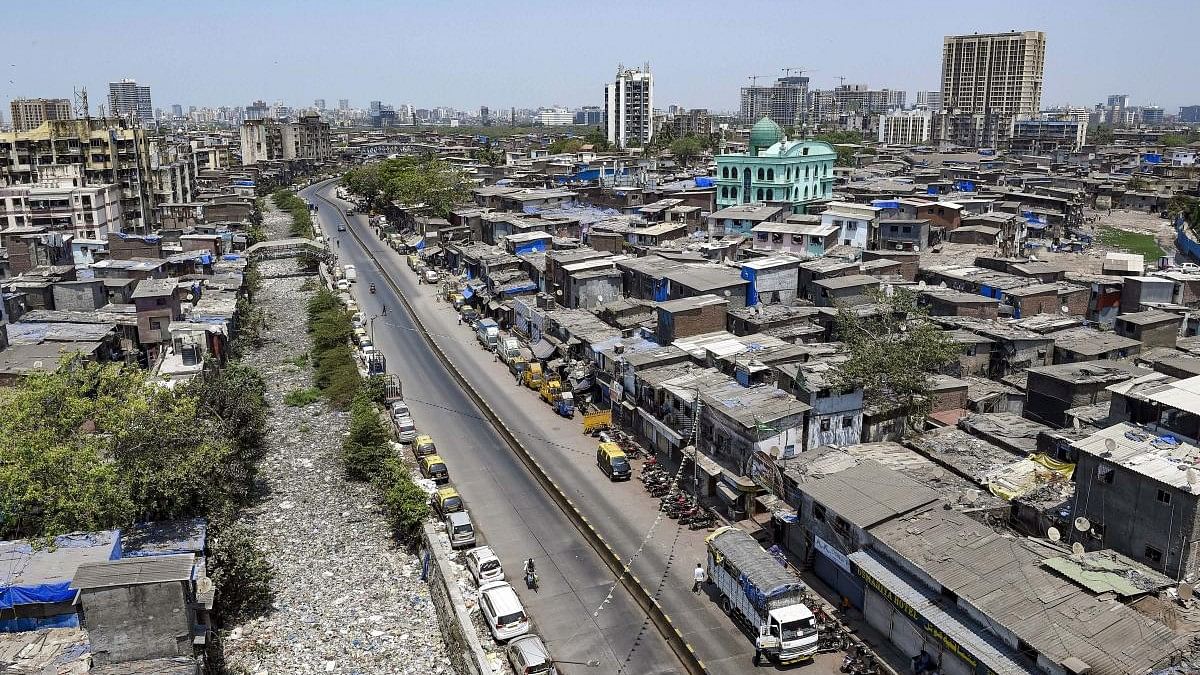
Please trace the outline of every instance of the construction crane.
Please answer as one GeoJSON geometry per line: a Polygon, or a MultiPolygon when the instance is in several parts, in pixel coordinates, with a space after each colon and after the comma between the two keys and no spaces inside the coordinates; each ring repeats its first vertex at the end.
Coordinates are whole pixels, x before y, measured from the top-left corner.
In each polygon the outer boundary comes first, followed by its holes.
{"type": "Polygon", "coordinates": [[[751,81],[751,87],[757,87],[757,79],[761,78],[770,77],[767,75],[751,75],[747,78],[751,81]]]}
{"type": "Polygon", "coordinates": [[[815,71],[801,67],[786,67],[781,69],[781,71],[784,72],[785,77],[790,77],[792,72],[794,72],[801,76],[803,76],[805,72],[815,72],[815,71]]]}

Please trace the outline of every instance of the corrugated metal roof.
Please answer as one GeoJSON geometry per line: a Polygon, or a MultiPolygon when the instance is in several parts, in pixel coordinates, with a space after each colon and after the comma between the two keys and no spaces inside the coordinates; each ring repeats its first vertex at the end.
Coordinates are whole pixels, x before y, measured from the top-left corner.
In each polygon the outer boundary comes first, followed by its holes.
{"type": "Polygon", "coordinates": [[[133,558],[80,565],[76,571],[71,584],[72,588],[84,590],[108,587],[179,581],[186,581],[192,579],[196,559],[194,553],[178,554],[133,558]]]}
{"type": "Polygon", "coordinates": [[[1075,656],[1093,667],[1093,675],[1112,675],[1147,671],[1168,655],[1189,645],[1190,639],[1114,600],[1099,598],[1041,566],[1046,558],[1063,554],[1060,549],[1035,540],[998,534],[966,515],[934,506],[870,528],[884,549],[889,548],[970,605],[1056,663],[1075,656]]]}
{"type": "Polygon", "coordinates": [[[865,529],[938,500],[939,494],[915,481],[872,460],[866,460],[854,467],[832,474],[814,476],[811,480],[799,484],[799,489],[834,513],[853,525],[865,529]]]}

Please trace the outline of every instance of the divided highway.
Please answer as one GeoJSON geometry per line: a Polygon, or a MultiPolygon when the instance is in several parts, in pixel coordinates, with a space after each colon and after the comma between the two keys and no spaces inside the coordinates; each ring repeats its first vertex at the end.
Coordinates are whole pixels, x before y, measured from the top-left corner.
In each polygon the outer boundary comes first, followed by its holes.
{"type": "MultiPolygon", "coordinates": [[[[314,194],[318,191],[332,199],[333,183],[324,183],[301,190],[301,196],[319,205],[318,221],[330,240],[341,239],[334,248],[342,264],[355,264],[359,275],[354,291],[363,312],[369,317],[375,345],[387,355],[389,371],[400,377],[420,430],[433,436],[450,470],[452,484],[459,490],[482,534],[482,540],[497,552],[514,587],[532,616],[536,628],[556,659],[571,661],[600,660],[601,666],[586,672],[654,674],[683,672],[675,654],[628,593],[619,585],[599,615],[592,617],[612,587],[614,576],[597,553],[534,478],[441,363],[367,253],[347,232],[336,232],[337,224],[348,221],[365,242],[383,247],[359,218],[348,218],[314,194]],[[526,589],[520,579],[521,562],[529,556],[536,560],[541,581],[538,593],[526,589]],[[378,292],[372,296],[366,290],[374,282],[378,292]]],[[[584,666],[564,666],[564,672],[584,671],[584,666]]],[[[389,270],[390,275],[399,282],[399,270],[389,270]]],[[[472,334],[462,327],[460,335],[470,339],[472,334]]]]}

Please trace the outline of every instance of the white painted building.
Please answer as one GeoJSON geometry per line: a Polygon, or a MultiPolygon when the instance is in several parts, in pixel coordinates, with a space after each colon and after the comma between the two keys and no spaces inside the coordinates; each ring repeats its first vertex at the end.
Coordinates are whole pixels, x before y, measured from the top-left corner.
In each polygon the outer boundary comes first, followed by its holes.
{"type": "Polygon", "coordinates": [[[79,239],[106,240],[109,235],[122,231],[121,188],[116,184],[78,186],[76,180],[64,177],[37,183],[0,188],[0,230],[18,227],[41,227],[64,234],[72,234],[79,239]]]}
{"type": "Polygon", "coordinates": [[[619,65],[615,80],[605,86],[605,111],[607,138],[609,142],[622,148],[629,147],[643,147],[650,142],[653,131],[653,80],[647,63],[644,70],[621,69],[619,65]]]}
{"type": "Polygon", "coordinates": [[[915,109],[890,112],[880,116],[879,123],[878,140],[888,145],[898,145],[909,146],[927,144],[931,138],[933,113],[928,109],[915,109]]]}
{"type": "Polygon", "coordinates": [[[562,126],[574,124],[574,113],[565,108],[550,108],[548,109],[541,109],[537,114],[537,120],[539,124],[546,126],[562,126]]]}
{"type": "Polygon", "coordinates": [[[875,239],[873,229],[877,227],[877,218],[881,208],[868,205],[844,202],[830,202],[826,210],[820,214],[822,225],[833,225],[839,229],[839,244],[866,250],[875,239]]]}

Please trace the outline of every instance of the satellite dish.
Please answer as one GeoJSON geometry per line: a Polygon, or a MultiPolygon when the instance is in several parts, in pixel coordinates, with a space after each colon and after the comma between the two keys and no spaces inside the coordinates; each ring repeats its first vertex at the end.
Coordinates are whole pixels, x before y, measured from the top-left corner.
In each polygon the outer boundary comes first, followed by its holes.
{"type": "Polygon", "coordinates": [[[914,245],[913,248],[913,252],[920,252],[920,246],[914,245]]]}
{"type": "Polygon", "coordinates": [[[1068,306],[1064,305],[1060,308],[1063,314],[1068,314],[1070,313],[1070,309],[1068,306]]]}
{"type": "Polygon", "coordinates": [[[939,283],[939,288],[940,288],[944,289],[948,287],[946,282],[944,281],[943,281],[939,283]]]}
{"type": "Polygon", "coordinates": [[[1107,438],[1104,442],[1104,446],[1106,450],[1111,453],[1115,451],[1117,447],[1116,441],[1111,438],[1107,438]]]}
{"type": "Polygon", "coordinates": [[[1081,532],[1088,532],[1091,528],[1091,524],[1089,520],[1085,517],[1079,516],[1074,521],[1074,525],[1075,529],[1081,532]]]}
{"type": "Polygon", "coordinates": [[[1194,594],[1194,589],[1191,585],[1184,583],[1180,583],[1176,588],[1179,598],[1183,600],[1187,600],[1192,598],[1194,594]]]}
{"type": "Polygon", "coordinates": [[[188,293],[185,298],[189,301],[193,300],[194,299],[194,295],[192,293],[188,293]]]}
{"type": "Polygon", "coordinates": [[[923,289],[926,287],[926,283],[924,280],[920,280],[917,285],[919,289],[923,289]]]}
{"type": "Polygon", "coordinates": [[[1061,540],[1061,534],[1057,528],[1052,526],[1053,527],[1049,527],[1046,533],[1046,538],[1053,542],[1057,542],[1061,540]]]}
{"type": "Polygon", "coordinates": [[[1085,551],[1085,550],[1082,544],[1078,542],[1072,544],[1071,550],[1074,555],[1082,555],[1085,551]]]}

